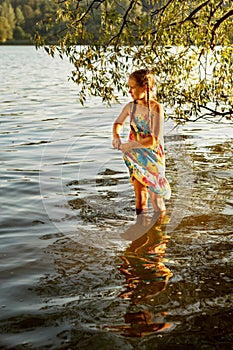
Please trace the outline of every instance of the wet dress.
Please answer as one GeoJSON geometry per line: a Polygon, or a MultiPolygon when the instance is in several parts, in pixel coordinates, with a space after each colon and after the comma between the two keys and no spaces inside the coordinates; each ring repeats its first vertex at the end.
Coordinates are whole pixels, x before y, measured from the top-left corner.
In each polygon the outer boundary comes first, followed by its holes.
{"type": "MultiPolygon", "coordinates": [[[[164,151],[163,140],[158,140],[154,146],[146,148],[135,148],[125,153],[123,157],[126,164],[129,170],[131,182],[135,178],[142,184],[148,187],[148,189],[160,196],[169,199],[171,194],[170,186],[165,176],[165,155],[164,151]]],[[[129,141],[139,141],[147,136],[151,135],[151,119],[154,115],[152,113],[148,113],[148,108],[141,106],[136,107],[136,103],[132,103],[130,110],[130,128],[129,141]]]]}

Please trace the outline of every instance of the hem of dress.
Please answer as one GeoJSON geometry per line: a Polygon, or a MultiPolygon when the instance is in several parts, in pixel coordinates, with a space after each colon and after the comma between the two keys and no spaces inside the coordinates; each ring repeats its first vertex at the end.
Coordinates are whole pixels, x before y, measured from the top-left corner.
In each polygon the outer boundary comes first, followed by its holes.
{"type": "MultiPolygon", "coordinates": [[[[164,193],[166,194],[161,194],[161,195],[156,192],[152,189],[149,188],[151,187],[147,184],[141,181],[141,179],[139,180],[135,174],[131,174],[130,177],[130,181],[133,185],[134,178],[135,179],[139,182],[144,186],[148,188],[151,191],[155,193],[162,198],[165,198],[163,199],[169,200],[171,196],[171,192],[170,190],[168,194],[164,193]]],[[[170,188],[170,185],[169,186],[170,188]]]]}

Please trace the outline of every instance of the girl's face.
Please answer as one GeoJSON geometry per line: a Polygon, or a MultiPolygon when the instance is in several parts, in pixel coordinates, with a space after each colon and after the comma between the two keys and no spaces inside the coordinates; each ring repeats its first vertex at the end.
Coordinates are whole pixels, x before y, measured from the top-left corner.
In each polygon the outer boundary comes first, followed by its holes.
{"type": "Polygon", "coordinates": [[[139,86],[135,80],[131,78],[129,78],[128,84],[129,88],[129,92],[134,100],[141,100],[145,99],[145,94],[146,90],[145,87],[143,87],[139,86]]]}

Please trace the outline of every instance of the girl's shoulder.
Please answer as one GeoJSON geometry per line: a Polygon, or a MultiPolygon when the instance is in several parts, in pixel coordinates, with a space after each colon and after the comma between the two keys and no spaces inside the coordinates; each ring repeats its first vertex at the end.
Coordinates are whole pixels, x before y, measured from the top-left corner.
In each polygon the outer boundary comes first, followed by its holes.
{"type": "Polygon", "coordinates": [[[150,101],[150,108],[152,112],[157,113],[162,113],[163,109],[161,104],[155,100],[153,99],[151,100],[150,101]]]}
{"type": "Polygon", "coordinates": [[[157,109],[161,108],[161,104],[157,101],[154,99],[150,99],[150,108],[153,109],[157,109]]]}
{"type": "Polygon", "coordinates": [[[121,112],[121,115],[130,115],[131,109],[132,109],[131,104],[131,102],[128,102],[123,108],[121,112]]]}
{"type": "Polygon", "coordinates": [[[130,112],[132,109],[133,103],[132,102],[128,102],[124,107],[123,109],[129,113],[130,113],[130,112]]]}

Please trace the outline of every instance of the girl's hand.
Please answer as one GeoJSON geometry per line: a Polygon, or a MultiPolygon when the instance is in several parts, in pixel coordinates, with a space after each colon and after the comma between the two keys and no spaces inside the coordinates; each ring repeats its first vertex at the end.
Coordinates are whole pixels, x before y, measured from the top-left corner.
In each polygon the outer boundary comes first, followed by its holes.
{"type": "Polygon", "coordinates": [[[126,142],[128,143],[124,143],[120,145],[120,150],[124,153],[128,152],[128,151],[132,150],[133,143],[131,142],[126,142]]]}
{"type": "Polygon", "coordinates": [[[114,148],[119,150],[121,145],[121,141],[120,138],[115,138],[112,140],[112,144],[114,148]]]}

